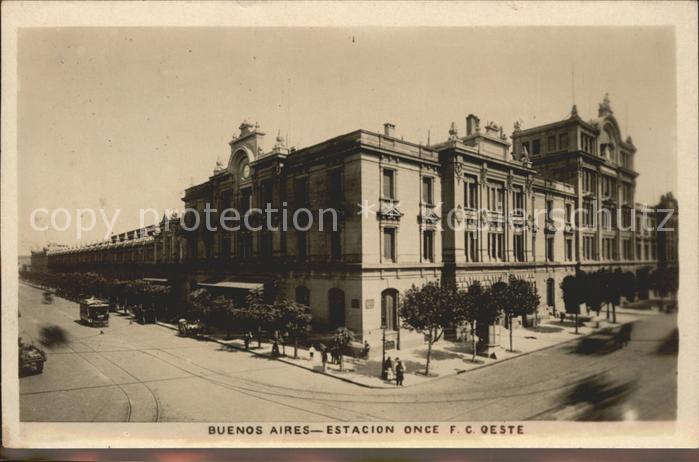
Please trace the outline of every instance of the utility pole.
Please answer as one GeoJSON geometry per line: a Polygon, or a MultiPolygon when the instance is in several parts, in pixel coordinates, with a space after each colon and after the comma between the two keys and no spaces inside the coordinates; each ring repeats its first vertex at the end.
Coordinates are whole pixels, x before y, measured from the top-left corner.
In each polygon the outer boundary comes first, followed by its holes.
{"type": "Polygon", "coordinates": [[[383,323],[381,327],[382,331],[382,351],[381,374],[381,379],[386,380],[387,378],[385,366],[385,357],[386,351],[385,347],[386,343],[386,325],[384,324],[383,323]]]}

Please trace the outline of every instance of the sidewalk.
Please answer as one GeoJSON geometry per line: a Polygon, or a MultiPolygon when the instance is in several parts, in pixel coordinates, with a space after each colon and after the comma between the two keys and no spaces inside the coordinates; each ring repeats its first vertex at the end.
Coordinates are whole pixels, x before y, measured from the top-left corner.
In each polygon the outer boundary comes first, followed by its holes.
{"type": "MultiPolygon", "coordinates": [[[[436,343],[433,347],[430,363],[430,377],[424,375],[426,359],[427,344],[410,349],[388,351],[387,355],[394,359],[398,356],[406,367],[405,378],[405,386],[411,386],[497,364],[524,355],[576,340],[595,333],[617,329],[624,324],[631,323],[649,316],[659,314],[657,310],[647,308],[638,310],[626,306],[616,309],[617,317],[617,324],[607,321],[605,311],[601,311],[598,320],[592,312],[592,319],[584,326],[580,326],[576,336],[573,321],[567,320],[564,324],[553,318],[542,322],[537,328],[515,328],[513,335],[513,343],[514,351],[509,351],[509,331],[505,328],[501,328],[500,347],[495,350],[496,360],[488,357],[477,356],[476,363],[471,362],[472,358],[470,343],[442,341],[436,343]]],[[[372,351],[369,361],[345,357],[342,371],[339,366],[328,363],[326,372],[322,371],[320,352],[316,352],[315,358],[311,360],[306,349],[299,348],[297,360],[293,358],[293,344],[286,346],[286,355],[274,358],[279,361],[367,388],[396,388],[395,383],[389,383],[381,379],[381,351],[372,351]]],[[[260,349],[256,340],[250,343],[249,353],[272,359],[271,353],[272,343],[262,341],[260,349]]],[[[202,337],[230,348],[245,350],[242,339],[227,340],[209,335],[202,335],[202,337]]],[[[177,331],[177,326],[159,321],[157,324],[177,331]]]]}

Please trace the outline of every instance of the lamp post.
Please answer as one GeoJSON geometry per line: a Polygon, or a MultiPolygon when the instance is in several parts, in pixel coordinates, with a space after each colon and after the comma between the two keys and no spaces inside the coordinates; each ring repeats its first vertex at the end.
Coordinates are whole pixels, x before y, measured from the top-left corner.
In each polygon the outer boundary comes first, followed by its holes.
{"type": "Polygon", "coordinates": [[[385,380],[387,379],[386,370],[384,366],[385,364],[385,357],[386,351],[385,347],[386,337],[386,325],[384,324],[383,323],[381,327],[382,331],[382,352],[381,373],[381,377],[384,381],[385,380]]]}

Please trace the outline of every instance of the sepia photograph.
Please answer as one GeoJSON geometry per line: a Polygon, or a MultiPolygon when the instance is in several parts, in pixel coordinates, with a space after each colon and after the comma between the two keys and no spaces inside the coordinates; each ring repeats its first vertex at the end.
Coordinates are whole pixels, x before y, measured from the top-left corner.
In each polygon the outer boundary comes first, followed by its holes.
{"type": "MultiPolygon", "coordinates": [[[[615,429],[614,425],[649,425],[659,438],[671,438],[678,425],[683,375],[696,374],[696,298],[696,260],[685,270],[686,257],[696,257],[696,196],[682,196],[683,180],[696,190],[696,176],[679,152],[680,97],[677,29],[672,25],[466,25],[380,27],[373,25],[294,26],[279,25],[141,25],[129,23],[17,27],[12,40],[16,82],[2,88],[17,100],[12,139],[17,153],[9,169],[3,142],[3,430],[7,429],[7,398],[23,438],[62,444],[35,425],[83,424],[84,438],[137,424],[165,433],[168,424],[192,424],[179,436],[210,444],[370,441],[381,443],[447,441],[521,444],[529,434],[544,438],[558,428],[615,429]],[[16,214],[14,236],[6,227],[10,211],[16,214]],[[689,355],[690,370],[681,371],[679,357],[689,355]],[[680,246],[681,227],[692,233],[680,246]],[[7,176],[12,176],[13,196],[8,196],[7,176]],[[10,382],[17,395],[6,397],[10,382]]],[[[506,7],[483,1],[475,9],[506,7]]],[[[696,422],[684,428],[696,437],[696,422]]],[[[696,112],[696,92],[688,100],[696,112]]]]}

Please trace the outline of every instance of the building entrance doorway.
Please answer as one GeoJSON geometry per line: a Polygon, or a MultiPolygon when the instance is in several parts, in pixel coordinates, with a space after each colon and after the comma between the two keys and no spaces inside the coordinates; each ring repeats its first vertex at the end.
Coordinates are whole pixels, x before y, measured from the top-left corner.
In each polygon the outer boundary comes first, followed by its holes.
{"type": "Polygon", "coordinates": [[[330,290],[328,294],[329,302],[328,324],[330,329],[334,329],[345,326],[345,293],[340,289],[335,288],[330,290]]]}
{"type": "Polygon", "coordinates": [[[553,308],[553,315],[556,316],[555,297],[555,282],[553,278],[549,278],[546,283],[546,294],[547,306],[553,308]]]}

